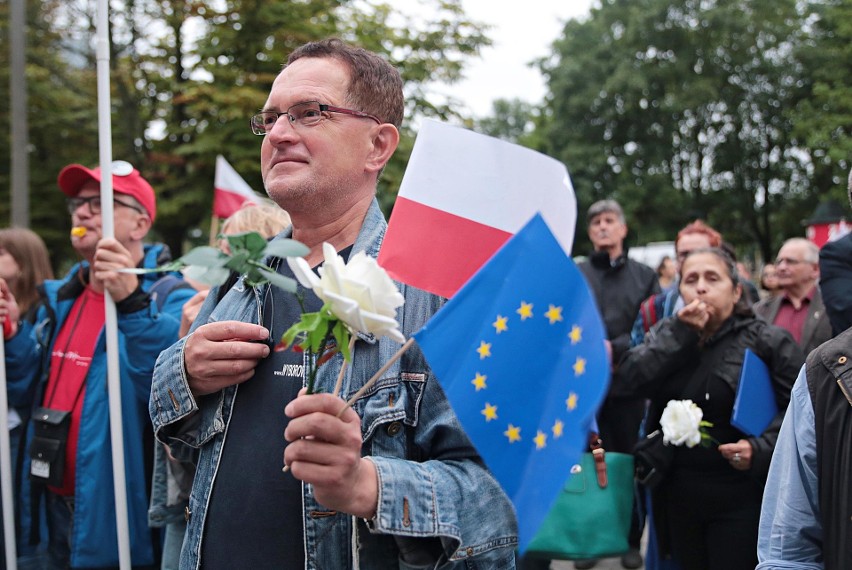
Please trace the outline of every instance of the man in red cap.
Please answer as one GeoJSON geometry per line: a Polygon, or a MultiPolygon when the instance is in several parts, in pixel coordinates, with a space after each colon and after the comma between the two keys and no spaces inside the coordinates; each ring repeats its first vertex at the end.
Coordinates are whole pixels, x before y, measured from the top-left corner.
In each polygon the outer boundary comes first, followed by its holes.
{"type": "MultiPolygon", "coordinates": [[[[119,360],[131,555],[134,567],[153,566],[156,562],[147,516],[152,430],[147,410],[153,366],[161,350],[176,341],[182,305],[195,292],[188,288],[174,288],[180,280],[154,273],[139,276],[117,270],[138,267],[154,268],[170,260],[166,246],[143,244],[156,214],[156,199],[152,187],[127,161],[113,163],[114,213],[114,238],[102,237],[101,171],[74,163],[59,173],[58,185],[65,194],[72,221],[71,241],[82,259],[64,279],[44,282],[43,302],[34,325],[15,322],[6,350],[10,397],[27,394],[34,399],[33,420],[28,429],[22,483],[33,488],[23,490],[22,512],[23,519],[38,511],[41,497],[45,497],[49,531],[48,550],[51,568],[84,567],[93,568],[114,567],[118,564],[107,385],[107,359],[103,331],[105,322],[104,291],[108,292],[116,304],[119,340],[119,360]]],[[[16,302],[0,279],[0,291],[14,317],[16,302]]],[[[22,524],[26,538],[37,541],[38,519],[32,525],[22,524]]]]}

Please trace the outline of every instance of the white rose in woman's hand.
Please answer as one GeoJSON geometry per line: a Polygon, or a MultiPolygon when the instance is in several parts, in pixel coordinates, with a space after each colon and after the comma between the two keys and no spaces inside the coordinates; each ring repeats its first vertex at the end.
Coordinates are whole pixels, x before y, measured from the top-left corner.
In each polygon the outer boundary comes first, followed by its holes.
{"type": "Polygon", "coordinates": [[[324,264],[319,268],[319,279],[303,258],[287,257],[290,268],[303,286],[311,289],[325,303],[329,304],[334,315],[355,331],[376,336],[386,336],[403,344],[406,340],[399,330],[395,310],[404,303],[404,299],[390,278],[374,259],[361,252],[354,254],[346,264],[329,243],[323,243],[324,264]]]}
{"type": "Polygon", "coordinates": [[[667,404],[662,414],[660,421],[664,437],[664,443],[678,446],[685,445],[690,448],[702,442],[702,436],[700,430],[703,412],[692,400],[671,400],[667,404]]]}

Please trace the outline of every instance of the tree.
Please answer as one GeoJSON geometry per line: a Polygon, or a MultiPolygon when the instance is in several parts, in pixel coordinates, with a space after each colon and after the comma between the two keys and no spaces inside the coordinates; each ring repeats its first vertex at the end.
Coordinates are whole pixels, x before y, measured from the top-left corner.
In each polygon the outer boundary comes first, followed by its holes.
{"type": "MultiPolygon", "coordinates": [[[[604,0],[586,21],[569,21],[554,46],[554,56],[540,64],[550,88],[542,115],[540,149],[563,160],[570,169],[581,207],[603,197],[616,197],[624,206],[638,242],[671,238],[679,228],[698,215],[705,218],[743,251],[756,250],[765,258],[773,254],[782,238],[802,234],[802,227],[784,212],[812,210],[821,191],[810,182],[811,150],[792,134],[795,128],[790,112],[805,99],[808,73],[798,48],[809,42],[818,42],[796,0],[740,0],[736,2],[705,0],[604,0]]],[[[586,241],[578,231],[578,244],[586,241]]]]}
{"type": "Polygon", "coordinates": [[[492,103],[492,115],[484,118],[473,121],[473,129],[484,134],[502,139],[507,141],[521,144],[528,139],[535,128],[535,122],[538,116],[536,107],[532,104],[519,99],[508,100],[504,99],[498,99],[492,103]]]}
{"type": "MultiPolygon", "coordinates": [[[[206,230],[211,208],[215,155],[223,154],[255,189],[262,189],[258,165],[260,140],[248,130],[248,117],[263,105],[270,87],[291,49],[307,41],[335,35],[386,55],[401,70],[407,94],[408,116],[451,117],[454,102],[433,103],[427,83],[438,78],[449,83],[459,78],[467,60],[489,43],[481,26],[464,16],[460,0],[426,0],[427,17],[406,16],[388,4],[366,0],[265,1],[261,0],[114,0],[110,17],[113,155],[134,163],[153,184],[158,196],[157,234],[178,254],[191,233],[206,230]]],[[[29,41],[28,64],[32,158],[33,227],[47,241],[55,262],[72,256],[68,236],[69,224],[61,193],[56,189],[56,175],[63,166],[74,161],[89,165],[98,161],[94,35],[95,2],[84,0],[28,2],[29,41]]],[[[379,189],[380,200],[387,213],[392,205],[413,141],[412,131],[404,129],[400,150],[386,168],[379,189]]],[[[8,214],[8,161],[0,167],[0,213],[8,214]]],[[[0,27],[9,21],[5,4],[0,5],[0,27]]],[[[1,62],[8,56],[5,38],[0,37],[1,62]]],[[[8,82],[8,64],[0,70],[0,81],[8,82]]],[[[0,112],[0,124],[8,128],[8,111],[0,112]]]]}

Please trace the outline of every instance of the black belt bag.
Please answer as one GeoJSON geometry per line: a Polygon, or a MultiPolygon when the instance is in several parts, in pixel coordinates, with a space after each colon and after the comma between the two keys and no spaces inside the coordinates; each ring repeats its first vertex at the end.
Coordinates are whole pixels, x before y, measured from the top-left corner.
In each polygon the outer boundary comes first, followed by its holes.
{"type": "Polygon", "coordinates": [[[31,462],[30,469],[30,477],[34,480],[57,488],[62,486],[71,416],[71,412],[51,409],[46,407],[37,407],[34,412],[32,418],[34,429],[34,435],[29,450],[31,462]]]}

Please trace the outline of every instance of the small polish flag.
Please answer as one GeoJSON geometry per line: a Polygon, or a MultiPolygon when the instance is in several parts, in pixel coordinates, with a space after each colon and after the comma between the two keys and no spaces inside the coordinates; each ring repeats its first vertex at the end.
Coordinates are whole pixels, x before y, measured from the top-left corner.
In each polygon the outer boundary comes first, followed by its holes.
{"type": "Polygon", "coordinates": [[[214,186],[215,187],[213,209],[214,216],[224,219],[229,217],[235,212],[246,202],[261,203],[261,199],[227,161],[223,156],[217,155],[216,162],[214,186]]]}
{"type": "Polygon", "coordinates": [[[571,254],[577,215],[574,191],[566,168],[561,162],[524,147],[436,121],[426,119],[419,132],[393,210],[378,261],[392,278],[444,297],[451,297],[491,256],[511,236],[523,227],[537,212],[541,213],[567,255],[571,254]]]}

